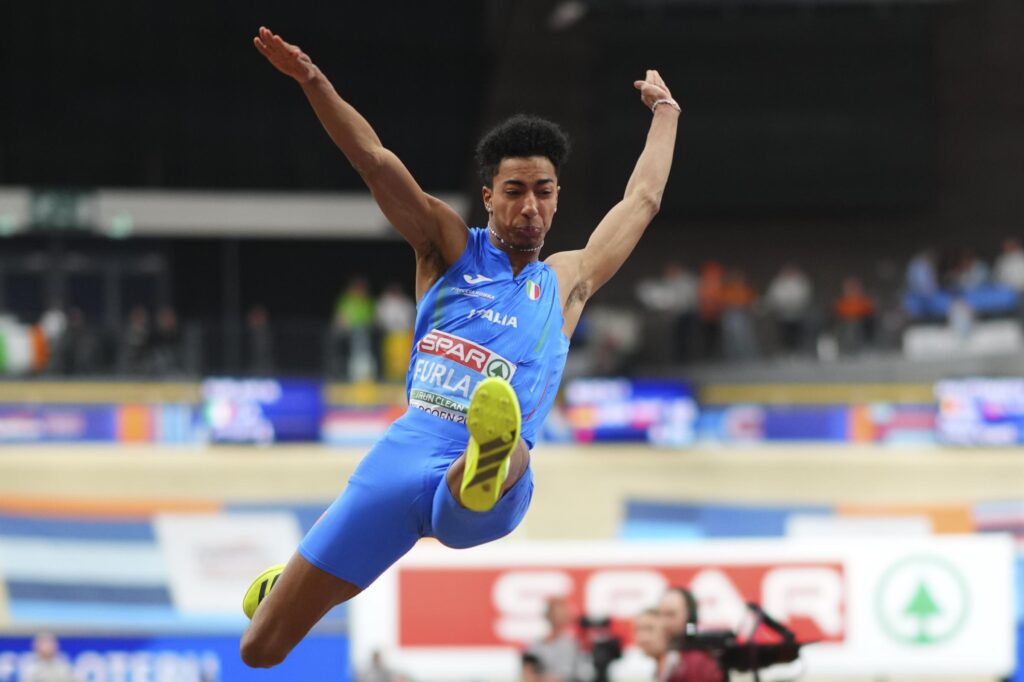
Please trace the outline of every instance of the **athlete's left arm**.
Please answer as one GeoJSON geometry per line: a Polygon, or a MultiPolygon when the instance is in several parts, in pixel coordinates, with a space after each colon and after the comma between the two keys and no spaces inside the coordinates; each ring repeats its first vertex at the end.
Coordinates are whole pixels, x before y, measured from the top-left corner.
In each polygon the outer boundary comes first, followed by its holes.
{"type": "Polygon", "coordinates": [[[608,212],[592,233],[586,246],[582,250],[554,255],[548,262],[558,270],[568,266],[575,271],[569,278],[571,287],[564,295],[584,302],[616,273],[634,249],[645,230],[658,212],[671,167],[676,138],[677,123],[680,112],[666,84],[656,70],[648,70],[645,80],[633,84],[640,92],[643,103],[650,109],[658,100],[670,100],[655,107],[646,143],[628,182],[623,199],[608,212]]]}

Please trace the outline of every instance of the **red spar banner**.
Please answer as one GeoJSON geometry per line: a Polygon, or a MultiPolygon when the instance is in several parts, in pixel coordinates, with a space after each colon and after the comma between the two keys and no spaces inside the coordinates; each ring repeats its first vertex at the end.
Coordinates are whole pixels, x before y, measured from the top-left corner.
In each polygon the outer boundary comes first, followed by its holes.
{"type": "Polygon", "coordinates": [[[777,620],[790,626],[801,640],[843,642],[847,631],[845,575],[841,562],[724,565],[577,566],[441,567],[402,567],[398,575],[399,647],[484,647],[518,645],[544,635],[543,609],[550,596],[565,595],[577,612],[626,620],[655,603],[668,585],[690,586],[700,603],[700,626],[705,629],[739,629],[746,614],[744,602],[757,601],[777,620]],[[459,614],[457,618],[446,617],[440,627],[439,615],[459,614]]]}

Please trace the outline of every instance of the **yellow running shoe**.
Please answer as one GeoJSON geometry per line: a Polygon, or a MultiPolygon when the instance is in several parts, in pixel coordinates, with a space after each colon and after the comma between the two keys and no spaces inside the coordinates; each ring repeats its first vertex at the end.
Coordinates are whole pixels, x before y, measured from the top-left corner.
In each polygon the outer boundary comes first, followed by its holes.
{"type": "Polygon", "coordinates": [[[463,506],[474,511],[488,511],[496,504],[500,496],[501,487],[507,477],[510,457],[519,439],[521,427],[521,413],[517,397],[508,381],[494,377],[489,377],[480,382],[472,396],[467,415],[467,425],[470,436],[466,451],[465,467],[460,488],[460,495],[463,506]]]}
{"type": "Polygon", "coordinates": [[[242,605],[244,614],[251,620],[255,613],[258,606],[271,591],[284,569],[286,564],[281,563],[273,566],[263,571],[247,590],[243,599],[242,605]]]}

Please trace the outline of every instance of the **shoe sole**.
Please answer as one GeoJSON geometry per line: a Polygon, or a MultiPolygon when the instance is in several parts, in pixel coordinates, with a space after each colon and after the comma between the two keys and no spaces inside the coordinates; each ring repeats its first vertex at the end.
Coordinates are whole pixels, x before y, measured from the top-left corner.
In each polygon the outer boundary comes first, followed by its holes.
{"type": "Polygon", "coordinates": [[[286,564],[278,564],[265,570],[249,587],[244,596],[242,604],[244,614],[251,620],[255,613],[257,608],[271,591],[284,569],[286,564]]]}
{"type": "Polygon", "coordinates": [[[518,400],[510,384],[502,379],[491,377],[483,380],[474,391],[467,413],[467,426],[470,436],[466,451],[465,466],[460,491],[461,502],[465,507],[474,511],[488,511],[495,505],[500,497],[501,487],[508,473],[510,456],[518,442],[521,428],[521,414],[518,400]]]}

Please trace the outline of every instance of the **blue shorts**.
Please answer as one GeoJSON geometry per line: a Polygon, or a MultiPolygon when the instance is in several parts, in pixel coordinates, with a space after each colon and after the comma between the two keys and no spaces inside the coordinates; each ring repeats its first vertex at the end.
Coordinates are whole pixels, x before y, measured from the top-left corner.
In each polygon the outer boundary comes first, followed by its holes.
{"type": "Polygon", "coordinates": [[[488,512],[474,512],[459,505],[448,488],[446,474],[450,466],[465,450],[469,435],[464,425],[452,423],[413,408],[393,423],[360,463],[345,489],[303,539],[298,550],[312,565],[364,589],[423,537],[433,537],[451,548],[468,548],[503,537],[517,527],[527,511],[533,492],[533,476],[529,466],[519,481],[488,512]]]}

